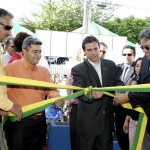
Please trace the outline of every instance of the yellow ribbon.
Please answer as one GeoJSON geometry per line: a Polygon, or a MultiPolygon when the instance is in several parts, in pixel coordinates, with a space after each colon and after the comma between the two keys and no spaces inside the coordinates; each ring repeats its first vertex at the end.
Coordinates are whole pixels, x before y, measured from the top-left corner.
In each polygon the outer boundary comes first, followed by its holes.
{"type": "MultiPolygon", "coordinates": [[[[4,76],[0,76],[0,84],[18,85],[30,86],[34,86],[52,88],[64,89],[68,89],[84,91],[85,92],[79,94],[83,94],[87,95],[92,91],[105,91],[104,94],[109,96],[113,97],[114,95],[108,92],[106,92],[106,90],[111,91],[125,91],[125,89],[128,89],[130,91],[136,91],[146,92],[150,92],[150,84],[145,84],[130,86],[120,86],[112,87],[94,88],[90,87],[86,88],[76,87],[78,86],[72,86],[58,85],[51,83],[40,81],[38,81],[27,79],[12,77],[4,76]]],[[[142,126],[140,134],[140,139],[138,143],[137,148],[136,150],[141,150],[142,143],[146,127],[147,121],[147,117],[142,108],[140,107],[133,109],[144,114],[144,119],[142,123],[142,126]]],[[[29,105],[22,108],[23,112],[29,112],[29,114],[25,113],[28,115],[30,115],[30,110],[33,108],[38,108],[40,104],[41,105],[46,105],[55,101],[59,99],[62,99],[66,97],[58,97],[60,98],[56,98],[50,99],[45,101],[45,100],[40,102],[29,105]]],[[[123,104],[121,105],[125,108],[132,109],[131,105],[128,102],[127,104],[123,104]]],[[[13,117],[14,115],[15,114],[9,113],[10,119],[12,115],[13,117]]],[[[41,110],[37,110],[38,113],[41,110]]]]}

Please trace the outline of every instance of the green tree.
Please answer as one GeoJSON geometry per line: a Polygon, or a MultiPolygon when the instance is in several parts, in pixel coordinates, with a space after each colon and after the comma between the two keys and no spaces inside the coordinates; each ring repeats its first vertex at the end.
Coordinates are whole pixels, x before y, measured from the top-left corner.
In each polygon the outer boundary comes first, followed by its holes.
{"type": "Polygon", "coordinates": [[[135,18],[134,16],[131,16],[127,17],[123,19],[118,18],[118,17],[113,19],[115,20],[102,22],[99,24],[101,25],[113,32],[121,36],[125,36],[129,39],[128,40],[134,43],[137,43],[138,42],[137,38],[140,32],[146,28],[150,26],[150,17],[147,17],[143,19],[139,18],[135,18]]]}
{"type": "MultiPolygon", "coordinates": [[[[21,20],[23,26],[31,30],[31,31],[35,31],[35,29],[51,30],[64,31],[72,31],[82,26],[83,14],[83,1],[85,0],[51,0],[49,1],[47,0],[40,4],[39,3],[40,9],[41,10],[37,12],[33,12],[30,18],[26,16],[22,17],[21,20]]],[[[105,21],[106,20],[107,20],[113,16],[113,14],[112,12],[118,7],[111,5],[111,3],[107,0],[106,1],[106,2],[102,4],[106,4],[107,7],[105,9],[101,9],[97,7],[93,3],[92,11],[91,9],[92,17],[92,21],[99,22],[100,22],[100,18],[105,21]]]]}

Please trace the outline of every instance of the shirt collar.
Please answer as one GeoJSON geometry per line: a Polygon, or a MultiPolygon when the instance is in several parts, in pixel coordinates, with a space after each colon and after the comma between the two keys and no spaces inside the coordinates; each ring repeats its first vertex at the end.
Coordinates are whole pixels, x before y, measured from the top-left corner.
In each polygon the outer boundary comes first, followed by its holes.
{"type": "Polygon", "coordinates": [[[37,68],[37,66],[34,66],[34,67],[30,64],[22,57],[21,60],[22,65],[27,69],[34,70],[38,69],[37,68]]]}
{"type": "Polygon", "coordinates": [[[131,64],[125,64],[124,62],[124,66],[127,67],[131,67],[133,65],[133,61],[131,64]]]}
{"type": "Polygon", "coordinates": [[[11,56],[6,50],[5,55],[7,55],[11,56]]]}
{"type": "Polygon", "coordinates": [[[100,63],[100,59],[98,64],[96,63],[94,63],[88,59],[89,63],[93,66],[101,64],[100,63]]]}

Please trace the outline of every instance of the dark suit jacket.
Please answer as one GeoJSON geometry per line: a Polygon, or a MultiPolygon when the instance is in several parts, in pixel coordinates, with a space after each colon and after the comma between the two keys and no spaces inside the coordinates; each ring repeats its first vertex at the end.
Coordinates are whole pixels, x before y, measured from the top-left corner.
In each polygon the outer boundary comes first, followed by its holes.
{"type": "MultiPolygon", "coordinates": [[[[150,134],[150,93],[148,92],[131,92],[133,93],[129,93],[129,100],[133,108],[140,106],[142,107],[147,115],[148,119],[147,128],[147,130],[150,134]]],[[[150,76],[149,65],[149,61],[145,56],[142,61],[141,69],[139,77],[139,84],[143,84],[150,83],[150,76]]]]}
{"type": "MultiPolygon", "coordinates": [[[[100,135],[104,130],[104,128],[110,130],[108,131],[113,130],[113,122],[114,124],[113,115],[113,102],[112,98],[105,95],[101,96],[103,97],[95,101],[92,97],[88,99],[85,95],[78,97],[79,98],[78,109],[77,126],[77,130],[80,134],[85,135],[91,136],[100,135]]],[[[88,60],[85,60],[84,62],[72,68],[73,81],[73,85],[83,87],[87,87],[91,86],[96,87],[101,87],[101,84],[97,73],[93,66],[90,64],[88,60]]],[[[102,79],[103,87],[113,86],[118,85],[123,85],[123,84],[120,80],[118,75],[117,74],[116,66],[114,62],[109,60],[103,59],[101,59],[101,67],[102,79]]]]}

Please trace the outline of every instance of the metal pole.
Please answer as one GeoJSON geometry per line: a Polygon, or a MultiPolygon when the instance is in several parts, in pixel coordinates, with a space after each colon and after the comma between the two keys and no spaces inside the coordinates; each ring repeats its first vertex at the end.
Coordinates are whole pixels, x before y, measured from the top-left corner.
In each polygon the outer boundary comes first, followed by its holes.
{"type": "Polygon", "coordinates": [[[84,3],[84,9],[83,22],[83,29],[82,33],[89,33],[89,31],[91,20],[91,0],[85,0],[84,3]]]}

